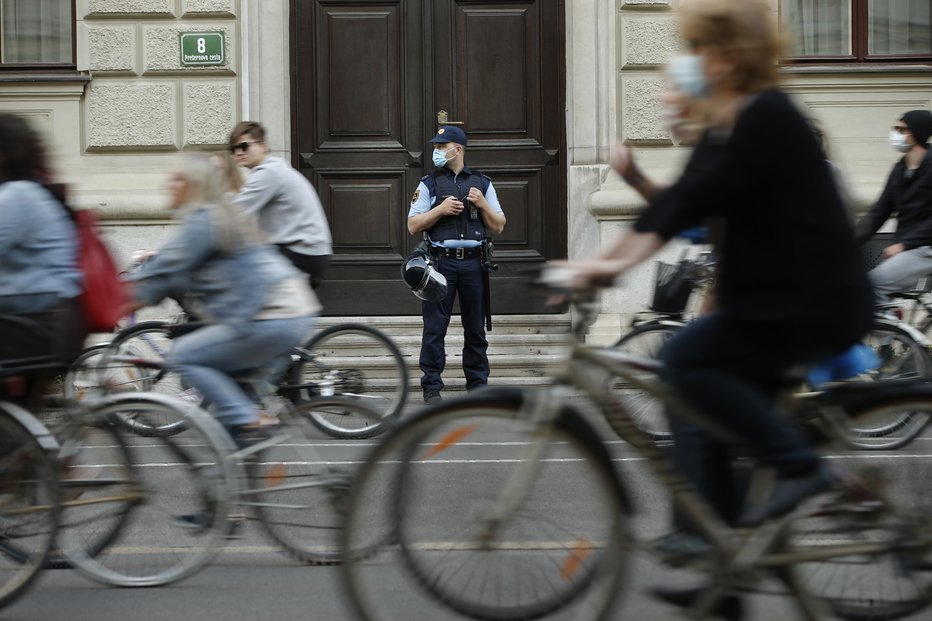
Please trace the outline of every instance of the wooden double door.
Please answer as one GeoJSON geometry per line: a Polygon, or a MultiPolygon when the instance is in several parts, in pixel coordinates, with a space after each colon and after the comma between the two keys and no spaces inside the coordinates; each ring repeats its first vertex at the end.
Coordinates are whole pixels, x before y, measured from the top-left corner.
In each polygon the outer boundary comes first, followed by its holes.
{"type": "Polygon", "coordinates": [[[564,67],[564,0],[292,0],[292,36],[293,164],[314,184],[323,202],[334,239],[334,256],[325,286],[319,291],[327,315],[418,314],[421,305],[400,279],[400,263],[419,240],[407,234],[407,207],[420,178],[434,171],[429,143],[440,121],[462,122],[469,138],[465,162],[491,176],[508,221],[504,233],[495,238],[498,271],[491,277],[493,314],[549,312],[527,289],[528,271],[545,260],[566,255],[566,181],[564,67]]]}

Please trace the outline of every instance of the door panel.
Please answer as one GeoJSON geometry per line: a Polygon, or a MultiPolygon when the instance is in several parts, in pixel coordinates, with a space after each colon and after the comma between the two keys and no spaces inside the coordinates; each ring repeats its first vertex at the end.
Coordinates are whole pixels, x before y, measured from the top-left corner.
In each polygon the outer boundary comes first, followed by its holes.
{"type": "Polygon", "coordinates": [[[433,171],[426,157],[440,110],[447,111],[451,121],[464,122],[470,139],[466,162],[491,176],[508,220],[504,233],[495,239],[500,270],[492,277],[494,313],[550,312],[527,295],[523,270],[546,259],[565,256],[566,234],[563,93],[563,0],[492,1],[488,0],[292,0],[293,126],[294,163],[318,189],[333,231],[335,254],[328,279],[320,293],[327,315],[418,314],[421,304],[400,281],[399,264],[418,240],[407,234],[406,221],[410,197],[420,177],[433,171]]]}

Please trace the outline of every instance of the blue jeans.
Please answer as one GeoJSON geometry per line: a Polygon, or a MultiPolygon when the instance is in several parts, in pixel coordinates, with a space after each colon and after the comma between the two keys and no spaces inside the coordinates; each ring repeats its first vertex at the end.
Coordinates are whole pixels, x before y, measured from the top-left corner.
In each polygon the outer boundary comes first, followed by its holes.
{"type": "Polygon", "coordinates": [[[288,319],[258,320],[248,322],[246,330],[236,330],[224,324],[209,325],[174,340],[167,360],[169,368],[179,374],[183,380],[201,392],[212,405],[215,416],[226,428],[258,422],[256,404],[240,387],[231,375],[267,367],[271,368],[276,360],[288,356],[292,348],[303,343],[313,327],[316,316],[288,319]]]}
{"type": "Polygon", "coordinates": [[[444,341],[452,314],[454,302],[458,294],[465,340],[462,354],[466,388],[470,390],[485,385],[489,377],[488,346],[484,324],[484,300],[483,269],[479,258],[462,259],[442,258],[437,260],[437,270],[447,278],[448,290],[446,298],[439,302],[422,302],[423,331],[419,365],[422,372],[421,385],[425,392],[442,390],[444,386],[441,376],[445,367],[446,357],[444,341]]]}

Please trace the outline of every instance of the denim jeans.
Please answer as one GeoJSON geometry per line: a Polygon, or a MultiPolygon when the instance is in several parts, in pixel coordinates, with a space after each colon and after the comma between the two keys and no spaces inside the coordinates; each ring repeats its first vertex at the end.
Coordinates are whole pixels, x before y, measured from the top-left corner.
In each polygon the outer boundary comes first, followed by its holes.
{"type": "Polygon", "coordinates": [[[257,320],[249,322],[246,330],[236,330],[224,324],[209,325],[176,339],[168,356],[168,366],[190,385],[199,390],[212,405],[214,414],[221,423],[227,427],[250,424],[258,420],[256,405],[230,375],[257,369],[272,367],[277,360],[288,356],[292,348],[303,343],[313,327],[316,316],[289,319],[257,320]]]}

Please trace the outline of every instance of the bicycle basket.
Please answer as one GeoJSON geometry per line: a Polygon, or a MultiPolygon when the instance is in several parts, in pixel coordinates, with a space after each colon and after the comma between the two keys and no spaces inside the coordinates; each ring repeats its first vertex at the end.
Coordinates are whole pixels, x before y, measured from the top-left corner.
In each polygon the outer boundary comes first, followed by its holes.
{"type": "Polygon", "coordinates": [[[657,313],[679,314],[684,311],[696,282],[691,261],[681,261],[675,264],[671,264],[658,261],[653,298],[650,308],[657,313]]]}

